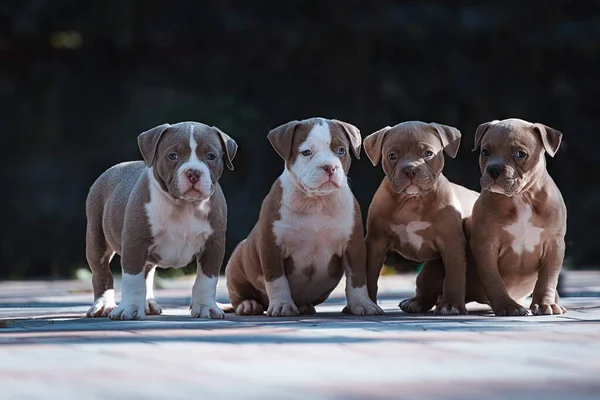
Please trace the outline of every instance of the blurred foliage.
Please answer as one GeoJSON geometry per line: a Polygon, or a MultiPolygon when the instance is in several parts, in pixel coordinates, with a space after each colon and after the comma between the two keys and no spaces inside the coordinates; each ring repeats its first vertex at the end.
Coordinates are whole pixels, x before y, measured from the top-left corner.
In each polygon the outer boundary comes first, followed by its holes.
{"type": "MultiPolygon", "coordinates": [[[[265,137],[269,129],[289,120],[319,115],[353,122],[365,135],[384,126],[412,118],[457,126],[463,133],[463,147],[457,159],[446,161],[446,174],[451,179],[477,190],[478,170],[476,154],[470,152],[474,130],[481,122],[509,117],[539,121],[564,132],[564,146],[548,165],[569,207],[568,260],[574,268],[598,262],[600,248],[596,243],[600,223],[600,160],[596,132],[600,118],[600,53],[600,1],[526,1],[483,2],[467,1],[327,1],[251,2],[226,0],[206,2],[31,0],[11,0],[0,2],[0,121],[3,155],[0,159],[1,277],[68,276],[85,262],[85,197],[91,184],[106,168],[118,162],[139,158],[136,135],[160,123],[196,120],[220,127],[239,142],[235,171],[225,171],[221,181],[230,206],[227,257],[237,242],[245,237],[256,220],[262,200],[283,166],[265,137]]],[[[350,179],[364,214],[383,174],[364,158],[353,163],[350,179]]]]}

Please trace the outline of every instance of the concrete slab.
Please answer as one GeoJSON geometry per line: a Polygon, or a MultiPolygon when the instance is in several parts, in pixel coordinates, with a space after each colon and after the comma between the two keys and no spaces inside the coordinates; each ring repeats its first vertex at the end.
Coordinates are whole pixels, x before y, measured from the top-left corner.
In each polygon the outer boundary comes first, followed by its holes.
{"type": "MultiPolygon", "coordinates": [[[[381,304],[388,314],[376,317],[353,317],[340,314],[345,303],[342,282],[327,302],[317,308],[318,315],[292,318],[240,317],[228,314],[224,321],[191,319],[187,309],[193,282],[191,278],[163,280],[156,294],[165,314],[134,322],[82,318],[91,302],[90,283],[79,281],[41,282],[0,282],[0,399],[199,399],[454,399],[461,400],[502,399],[600,399],[600,272],[569,272],[566,277],[564,304],[570,311],[565,316],[495,318],[484,305],[469,305],[470,315],[457,317],[439,317],[431,314],[407,315],[396,308],[399,300],[411,295],[414,288],[414,275],[383,277],[381,281],[381,304]]],[[[219,301],[228,301],[223,278],[218,291],[219,301]]]]}

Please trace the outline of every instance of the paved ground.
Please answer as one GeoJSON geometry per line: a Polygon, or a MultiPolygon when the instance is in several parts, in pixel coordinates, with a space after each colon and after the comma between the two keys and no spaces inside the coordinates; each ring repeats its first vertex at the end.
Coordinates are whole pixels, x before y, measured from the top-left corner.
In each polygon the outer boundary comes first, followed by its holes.
{"type": "MultiPolygon", "coordinates": [[[[398,301],[412,293],[414,276],[383,277],[381,283],[382,305],[388,314],[380,317],[350,317],[339,314],[345,303],[341,286],[327,303],[319,307],[317,316],[279,319],[229,316],[223,321],[207,321],[190,319],[187,309],[192,282],[188,279],[162,281],[157,297],[165,313],[145,321],[125,322],[81,318],[91,302],[90,283],[80,281],[0,283],[0,399],[384,399],[445,399],[468,400],[503,399],[600,399],[600,272],[572,272],[566,276],[566,293],[563,304],[569,308],[568,315],[557,317],[493,317],[484,306],[470,307],[471,315],[462,317],[409,316],[396,309],[398,301]]],[[[219,300],[226,302],[223,280],[220,284],[219,300]]]]}

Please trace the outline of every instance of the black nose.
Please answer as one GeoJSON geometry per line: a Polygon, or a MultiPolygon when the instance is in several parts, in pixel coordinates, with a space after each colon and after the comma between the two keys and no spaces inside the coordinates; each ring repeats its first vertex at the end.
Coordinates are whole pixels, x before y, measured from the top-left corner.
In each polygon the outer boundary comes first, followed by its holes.
{"type": "Polygon", "coordinates": [[[335,172],[336,167],[332,165],[324,165],[320,167],[330,176],[332,176],[335,172]]]}
{"type": "Polygon", "coordinates": [[[504,169],[505,169],[503,165],[487,165],[486,169],[488,173],[493,179],[497,179],[504,171],[504,169]]]}
{"type": "Polygon", "coordinates": [[[408,179],[412,179],[416,176],[417,172],[417,170],[415,167],[409,166],[405,166],[407,167],[403,167],[401,171],[408,179]]]}
{"type": "Polygon", "coordinates": [[[201,170],[195,169],[189,169],[185,171],[185,174],[190,183],[194,184],[198,182],[199,181],[202,174],[201,170]]]}

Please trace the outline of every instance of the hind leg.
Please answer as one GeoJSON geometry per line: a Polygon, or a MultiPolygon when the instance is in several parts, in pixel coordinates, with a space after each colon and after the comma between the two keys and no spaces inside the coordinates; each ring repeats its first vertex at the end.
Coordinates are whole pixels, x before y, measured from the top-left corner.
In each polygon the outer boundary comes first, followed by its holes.
{"type": "Polygon", "coordinates": [[[156,269],[156,266],[152,264],[146,264],[146,302],[145,315],[159,315],[163,312],[161,308],[156,301],[154,295],[153,291],[154,283],[154,277],[156,269]]]}
{"type": "Polygon", "coordinates": [[[85,317],[106,317],[110,312],[116,308],[113,276],[110,270],[110,263],[115,253],[109,246],[103,234],[101,226],[92,225],[88,222],[86,241],[86,257],[92,273],[92,283],[94,298],[94,302],[87,312],[85,317]]]}
{"type": "Polygon", "coordinates": [[[441,260],[432,260],[425,262],[422,269],[418,275],[416,281],[416,296],[402,301],[399,306],[404,312],[411,313],[424,313],[429,311],[438,302],[438,297],[442,295],[442,288],[444,277],[444,266],[441,260]]]}
{"type": "Polygon", "coordinates": [[[231,273],[231,269],[226,267],[227,287],[232,307],[236,314],[241,315],[263,315],[265,310],[268,305],[268,299],[257,290],[246,280],[231,273]]]}

